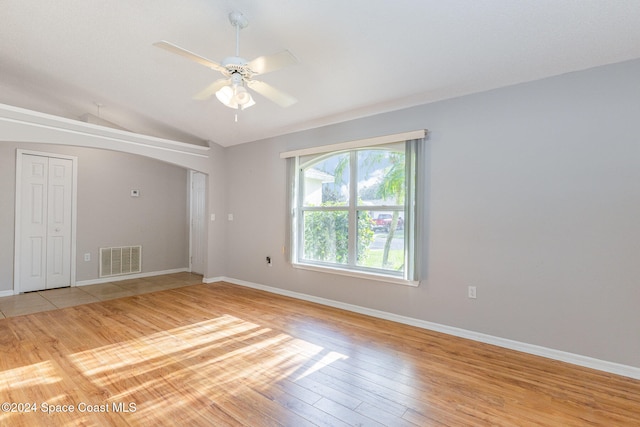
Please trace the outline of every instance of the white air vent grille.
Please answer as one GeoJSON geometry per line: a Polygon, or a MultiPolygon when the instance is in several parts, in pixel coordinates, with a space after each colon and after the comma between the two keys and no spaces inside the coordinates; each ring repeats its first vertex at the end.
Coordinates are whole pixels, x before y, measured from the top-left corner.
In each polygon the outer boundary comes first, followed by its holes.
{"type": "Polygon", "coordinates": [[[141,246],[129,246],[125,247],[100,248],[100,277],[107,277],[141,272],[141,246]]]}

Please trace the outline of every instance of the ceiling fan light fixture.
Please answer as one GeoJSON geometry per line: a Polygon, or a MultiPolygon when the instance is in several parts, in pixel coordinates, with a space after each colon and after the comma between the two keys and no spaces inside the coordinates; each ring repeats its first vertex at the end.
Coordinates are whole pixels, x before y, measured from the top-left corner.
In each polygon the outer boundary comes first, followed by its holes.
{"type": "Polygon", "coordinates": [[[235,109],[245,109],[255,105],[255,102],[244,86],[240,85],[228,85],[223,87],[216,92],[216,97],[221,103],[230,108],[235,109]]]}
{"type": "Polygon", "coordinates": [[[236,106],[232,106],[233,101],[234,93],[233,89],[231,85],[226,85],[228,86],[224,86],[216,92],[216,98],[223,104],[229,107],[233,108],[237,108],[236,106]]]}
{"type": "Polygon", "coordinates": [[[244,86],[236,86],[235,90],[235,94],[234,98],[237,103],[238,104],[243,106],[253,101],[253,99],[244,86]]]}

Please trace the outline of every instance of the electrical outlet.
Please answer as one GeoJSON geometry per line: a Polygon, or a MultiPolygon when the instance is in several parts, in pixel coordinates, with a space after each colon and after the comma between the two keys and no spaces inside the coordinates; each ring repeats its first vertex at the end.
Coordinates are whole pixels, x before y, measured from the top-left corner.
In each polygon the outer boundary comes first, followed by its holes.
{"type": "Polygon", "coordinates": [[[476,299],[476,286],[469,286],[468,289],[468,298],[475,299],[476,299]]]}
{"type": "Polygon", "coordinates": [[[84,256],[84,261],[87,262],[91,260],[91,254],[89,253],[85,253],[84,256]]]}
{"type": "Polygon", "coordinates": [[[272,266],[272,263],[271,258],[272,257],[268,256],[267,255],[266,260],[268,266],[272,266]]]}

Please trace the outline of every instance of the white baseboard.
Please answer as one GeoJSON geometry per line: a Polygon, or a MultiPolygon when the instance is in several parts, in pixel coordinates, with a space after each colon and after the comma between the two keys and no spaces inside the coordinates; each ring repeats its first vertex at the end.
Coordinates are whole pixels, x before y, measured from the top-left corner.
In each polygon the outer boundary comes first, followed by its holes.
{"type": "Polygon", "coordinates": [[[14,295],[14,291],[12,290],[3,290],[5,291],[0,291],[0,297],[12,296],[14,295]]]}
{"type": "Polygon", "coordinates": [[[203,278],[203,283],[213,283],[223,281],[228,281],[229,279],[223,276],[218,276],[220,277],[207,278],[203,278]]]}
{"type": "Polygon", "coordinates": [[[206,279],[204,283],[212,283],[216,281],[221,281],[265,291],[345,310],[422,328],[480,342],[494,345],[576,365],[636,379],[640,379],[640,368],[597,359],[590,357],[512,340],[481,333],[435,323],[360,306],[310,295],[231,278],[227,277],[206,279]]]}
{"type": "Polygon", "coordinates": [[[82,286],[105,283],[121,281],[139,278],[151,277],[155,276],[164,275],[183,272],[187,272],[190,270],[187,268],[180,268],[178,269],[174,269],[161,271],[141,273],[126,275],[113,276],[87,280],[81,281],[76,281],[75,286],[82,286]]]}

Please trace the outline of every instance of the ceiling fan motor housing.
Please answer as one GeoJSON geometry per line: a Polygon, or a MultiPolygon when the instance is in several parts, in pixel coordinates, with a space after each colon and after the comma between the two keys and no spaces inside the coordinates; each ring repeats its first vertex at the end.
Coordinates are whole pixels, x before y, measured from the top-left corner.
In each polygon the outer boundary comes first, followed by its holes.
{"type": "Polygon", "coordinates": [[[248,65],[246,59],[239,57],[235,56],[233,57],[228,57],[223,60],[221,64],[226,70],[226,74],[229,78],[234,74],[239,74],[245,78],[249,78],[255,74],[248,65]]]}

